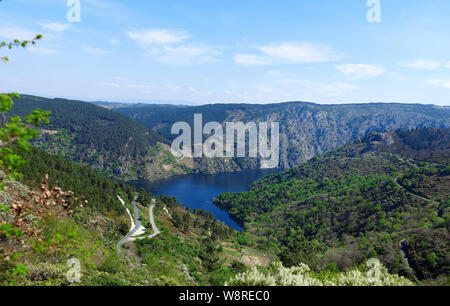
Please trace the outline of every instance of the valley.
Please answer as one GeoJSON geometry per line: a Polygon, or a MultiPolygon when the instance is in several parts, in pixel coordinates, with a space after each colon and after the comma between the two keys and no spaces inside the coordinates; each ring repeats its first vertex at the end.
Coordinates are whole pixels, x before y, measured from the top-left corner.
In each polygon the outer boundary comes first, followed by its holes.
{"type": "Polygon", "coordinates": [[[231,219],[227,211],[221,209],[213,205],[213,199],[223,192],[234,192],[247,191],[249,186],[256,180],[270,174],[277,172],[277,170],[241,170],[243,171],[232,173],[210,174],[192,174],[174,177],[158,181],[149,181],[145,180],[133,181],[129,182],[138,189],[143,188],[147,191],[155,195],[162,194],[170,195],[176,197],[182,204],[191,209],[198,209],[207,211],[214,214],[215,218],[223,222],[227,225],[237,230],[242,230],[241,226],[231,219]]]}
{"type": "MultiPolygon", "coordinates": [[[[27,294],[27,287],[68,287],[65,296],[86,299],[90,295],[74,292],[92,286],[102,290],[98,297],[104,302],[103,286],[112,289],[115,300],[141,297],[146,303],[162,299],[165,304],[259,303],[281,305],[328,298],[335,304],[338,298],[360,302],[359,296],[406,303],[408,298],[424,297],[421,287],[450,287],[450,88],[449,1],[355,1],[182,1],[176,0],[154,1],[84,0],[48,1],[0,0],[0,253],[0,288],[6,290],[2,297],[30,298],[35,303],[39,294],[27,294]],[[411,293],[365,294],[360,287],[411,287],[411,293]],[[118,287],[142,287],[142,294],[118,294],[118,287]],[[352,287],[353,295],[333,287],[352,287]]],[[[426,295],[429,303],[446,293],[426,295]]]]}
{"type": "Polygon", "coordinates": [[[93,168],[108,176],[128,181],[138,179],[157,180],[174,176],[195,173],[211,174],[261,168],[261,158],[238,157],[232,158],[175,158],[171,153],[170,144],[177,136],[170,133],[173,124],[180,121],[185,122],[193,127],[194,114],[202,114],[204,122],[217,122],[225,126],[226,122],[242,121],[247,122],[280,122],[280,155],[279,169],[287,169],[297,166],[319,154],[323,154],[348,143],[373,131],[381,132],[386,130],[407,129],[426,126],[439,128],[450,126],[450,109],[441,107],[412,104],[383,104],[379,103],[346,105],[321,105],[303,102],[296,102],[262,105],[238,104],[222,104],[199,106],[153,105],[135,104],[128,106],[118,103],[100,103],[99,106],[85,102],[59,99],[50,99],[32,96],[22,96],[10,114],[24,115],[36,108],[52,111],[52,119],[50,125],[42,128],[39,139],[34,141],[34,145],[51,153],[62,155],[71,160],[93,168]],[[90,122],[87,125],[80,122],[90,122]]]}
{"type": "MultiPolygon", "coordinates": [[[[420,128],[421,125],[448,126],[447,111],[426,106],[390,105],[376,115],[351,117],[350,105],[340,110],[313,110],[322,106],[302,103],[262,106],[240,105],[239,115],[234,105],[219,107],[220,112],[206,112],[205,118],[222,122],[236,118],[248,120],[281,120],[281,154],[285,170],[275,169],[268,172],[256,170],[260,162],[246,158],[177,160],[169,154],[170,137],[159,122],[152,130],[117,112],[125,112],[121,107],[106,109],[83,102],[22,96],[11,113],[22,115],[39,106],[52,112],[51,124],[42,126],[30,152],[13,147],[26,162],[21,168],[23,179],[1,196],[11,203],[18,200],[15,188],[39,191],[40,185],[53,192],[68,190],[76,196],[74,209],[67,211],[56,209],[62,217],[54,219],[49,215],[29,225],[40,227],[39,233],[27,238],[28,244],[17,244],[7,230],[2,232],[7,241],[2,250],[18,249],[22,255],[13,261],[3,263],[2,282],[64,285],[64,260],[70,256],[80,257],[85,274],[81,285],[197,285],[254,284],[252,277],[262,278],[261,285],[286,284],[281,275],[298,275],[297,284],[339,284],[355,273],[361,276],[351,284],[369,284],[365,262],[376,257],[383,265],[383,284],[445,284],[448,280],[448,255],[449,128],[420,128]],[[9,272],[23,264],[27,272],[23,276],[11,278],[9,272]],[[404,114],[393,120],[390,108],[403,108],[404,114]],[[311,150],[292,153],[300,142],[311,150]],[[305,126],[310,126],[313,138],[304,139],[305,126]],[[337,126],[338,121],[350,125],[346,128],[337,126]],[[398,126],[413,129],[390,131],[398,126]],[[74,118],[67,116],[70,112],[78,113],[74,118]],[[300,264],[303,273],[296,274],[300,264]]],[[[354,112],[373,112],[371,105],[356,105],[354,112]]],[[[190,115],[189,107],[157,106],[171,110],[182,108],[184,117],[190,115]]],[[[172,120],[179,120],[181,115],[174,111],[172,120]]],[[[34,201],[22,192],[25,201],[34,201]]]]}

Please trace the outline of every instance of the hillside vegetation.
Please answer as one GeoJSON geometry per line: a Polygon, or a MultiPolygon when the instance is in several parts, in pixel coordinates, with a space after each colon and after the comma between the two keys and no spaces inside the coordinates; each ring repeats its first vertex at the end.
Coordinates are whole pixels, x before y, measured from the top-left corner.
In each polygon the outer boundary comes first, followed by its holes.
{"type": "Polygon", "coordinates": [[[177,163],[172,157],[167,147],[168,140],[149,130],[137,122],[127,117],[101,107],[85,102],[61,99],[51,99],[23,95],[16,102],[8,116],[16,115],[23,116],[37,108],[51,111],[50,125],[42,126],[39,139],[32,142],[35,146],[43,149],[50,153],[57,154],[76,162],[81,163],[112,177],[123,179],[149,178],[156,179],[176,174],[184,173],[190,171],[186,165],[177,163]]]}
{"type": "Polygon", "coordinates": [[[449,129],[417,129],[419,130],[378,133],[372,133],[366,137],[323,156],[319,156],[296,168],[264,178],[254,183],[249,192],[222,194],[215,200],[216,204],[228,210],[232,216],[244,224],[248,232],[256,236],[261,249],[273,249],[278,251],[284,263],[289,266],[302,262],[317,270],[329,269],[342,271],[373,257],[380,259],[391,272],[430,282],[448,283],[450,264],[448,256],[450,252],[449,240],[450,208],[450,174],[449,170],[450,150],[448,143],[449,129]],[[412,267],[407,266],[401,252],[402,245],[412,267]],[[422,159],[412,159],[418,156],[422,159]]]}
{"type": "Polygon", "coordinates": [[[203,114],[203,123],[214,121],[221,123],[232,121],[275,121],[280,122],[280,168],[288,169],[297,166],[318,154],[323,154],[348,143],[373,131],[408,129],[425,126],[438,127],[450,127],[450,109],[432,106],[400,104],[384,104],[380,103],[347,105],[321,105],[299,102],[262,105],[234,104],[221,104],[197,106],[151,105],[140,104],[125,106],[125,104],[101,103],[103,107],[85,102],[61,99],[51,99],[24,95],[14,106],[10,114],[24,115],[36,108],[50,110],[52,114],[50,125],[40,128],[40,138],[34,141],[34,145],[54,154],[58,154],[102,172],[108,176],[126,180],[143,179],[155,180],[175,175],[191,173],[213,173],[260,168],[260,160],[253,158],[215,158],[175,159],[170,152],[170,142],[176,135],[171,135],[171,127],[175,122],[184,121],[193,125],[194,114],[203,114]]]}
{"type": "MultiPolygon", "coordinates": [[[[144,239],[125,244],[123,258],[117,255],[117,242],[127,234],[130,228],[130,220],[116,195],[122,196],[131,212],[131,201],[136,193],[134,187],[111,179],[93,170],[74,163],[60,156],[55,156],[38,149],[27,152],[17,149],[27,164],[22,168],[23,183],[12,179],[4,172],[0,172],[6,189],[0,193],[3,200],[0,213],[0,285],[70,285],[66,276],[69,269],[66,264],[69,259],[75,258],[81,261],[82,281],[72,285],[105,286],[142,285],[222,285],[228,280],[255,263],[267,265],[271,256],[239,242],[239,234],[219,221],[209,212],[187,209],[174,198],[161,195],[157,197],[154,212],[157,226],[161,234],[151,239],[144,239]]],[[[142,224],[149,229],[149,207],[153,196],[143,190],[139,190],[138,207],[142,224]]]]}
{"type": "MultiPolygon", "coordinates": [[[[204,211],[187,209],[173,197],[159,195],[156,199],[156,206],[154,210],[156,225],[160,232],[158,236],[128,243],[123,246],[123,258],[117,255],[116,243],[130,230],[129,220],[116,195],[121,195],[129,209],[136,192],[133,187],[110,179],[90,169],[37,149],[27,153],[20,152],[27,163],[23,170],[24,178],[22,183],[10,178],[1,171],[5,189],[0,194],[3,200],[0,213],[0,285],[60,286],[75,285],[93,286],[232,285],[316,285],[320,284],[351,285],[412,285],[405,279],[388,273],[383,269],[379,278],[373,279],[367,268],[361,267],[344,273],[333,271],[316,274],[306,269],[306,265],[299,263],[297,268],[283,268],[274,253],[255,249],[256,244],[247,233],[239,233],[215,219],[212,214],[204,211]],[[70,268],[67,264],[68,260],[76,258],[81,262],[81,282],[70,283],[67,276],[70,268]],[[43,181],[37,179],[43,175],[43,181]]],[[[149,204],[154,196],[140,189],[137,204],[143,226],[149,228],[149,204]]]]}

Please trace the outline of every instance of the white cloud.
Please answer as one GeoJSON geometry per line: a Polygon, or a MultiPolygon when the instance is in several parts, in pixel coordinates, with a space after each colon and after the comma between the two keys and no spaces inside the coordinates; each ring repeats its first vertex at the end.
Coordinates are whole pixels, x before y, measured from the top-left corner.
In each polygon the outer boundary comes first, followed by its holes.
{"type": "Polygon", "coordinates": [[[397,63],[398,66],[414,68],[428,70],[434,70],[438,69],[441,65],[441,63],[436,61],[430,60],[418,59],[411,62],[397,63]]]}
{"type": "Polygon", "coordinates": [[[166,88],[170,90],[171,91],[175,92],[183,90],[183,88],[178,86],[166,85],[166,88]]]}
{"type": "Polygon", "coordinates": [[[37,55],[52,55],[61,53],[61,51],[53,48],[49,48],[41,46],[31,45],[28,48],[27,46],[27,51],[37,55]]]}
{"type": "Polygon", "coordinates": [[[311,63],[335,61],[341,57],[330,47],[324,44],[307,42],[285,42],[283,43],[278,43],[256,48],[262,53],[258,54],[237,54],[234,58],[235,62],[242,65],[253,65],[257,66],[268,65],[273,65],[291,63],[311,63]]]}
{"type": "MultiPolygon", "coordinates": [[[[232,99],[236,100],[237,101],[245,101],[249,99],[249,92],[247,91],[242,91],[228,90],[224,90],[224,94],[227,96],[227,100],[232,99]]],[[[228,103],[230,102],[228,101],[227,101],[228,103]]]]}
{"type": "Polygon", "coordinates": [[[34,32],[27,29],[16,27],[0,27],[0,37],[11,40],[17,39],[22,40],[28,40],[32,39],[36,36],[37,32],[34,32]]]}
{"type": "Polygon", "coordinates": [[[450,89],[450,79],[445,80],[443,79],[435,79],[433,80],[429,80],[426,82],[430,85],[433,85],[442,87],[448,89],[450,89]]]}
{"type": "Polygon", "coordinates": [[[12,78],[8,80],[9,82],[14,83],[24,83],[25,80],[21,78],[12,78]]]}
{"type": "Polygon", "coordinates": [[[267,75],[273,77],[280,77],[284,75],[284,73],[282,71],[278,70],[270,70],[266,72],[267,75]]]}
{"type": "Polygon", "coordinates": [[[183,42],[189,38],[188,33],[182,30],[155,29],[148,29],[146,30],[132,31],[128,31],[127,34],[130,38],[142,44],[147,45],[153,44],[160,45],[166,45],[183,42]]]}
{"type": "Polygon", "coordinates": [[[450,69],[450,62],[449,60],[446,64],[446,68],[450,69]]]}
{"type": "MultiPolygon", "coordinates": [[[[39,31],[30,30],[25,28],[10,26],[12,27],[0,27],[0,39],[3,40],[12,41],[16,39],[20,41],[27,40],[31,40],[35,38],[39,31]]],[[[40,43],[36,45],[28,44],[26,50],[31,53],[42,56],[47,55],[52,55],[62,53],[62,52],[53,46],[49,45],[45,46],[45,44],[40,43]]]]}
{"type": "Polygon", "coordinates": [[[157,87],[155,85],[143,84],[125,83],[123,83],[128,81],[128,79],[120,77],[114,77],[115,82],[101,82],[96,84],[103,87],[122,88],[142,89],[153,89],[157,87]]]}
{"type": "Polygon", "coordinates": [[[120,41],[116,39],[111,39],[110,42],[111,44],[116,45],[120,44],[120,41]]]}
{"type": "Polygon", "coordinates": [[[269,46],[261,47],[258,49],[267,55],[268,55],[274,58],[278,58],[289,62],[298,63],[309,63],[335,61],[338,57],[332,49],[328,46],[324,44],[316,43],[302,42],[300,43],[288,43],[274,44],[269,46]]]}
{"type": "Polygon", "coordinates": [[[83,2],[85,2],[91,5],[93,5],[99,8],[104,9],[108,8],[112,5],[111,4],[109,1],[95,0],[83,0],[83,2]]]}
{"type": "Polygon", "coordinates": [[[106,54],[110,52],[109,51],[99,48],[87,46],[84,46],[83,49],[86,53],[97,56],[101,56],[106,54]]]}
{"type": "Polygon", "coordinates": [[[156,87],[154,85],[140,84],[126,84],[126,87],[130,88],[141,89],[152,89],[156,87]]]}
{"type": "Polygon", "coordinates": [[[374,77],[382,74],[386,72],[386,71],[383,67],[365,64],[344,64],[336,67],[336,69],[343,73],[351,76],[358,79],[374,77]]]}
{"type": "Polygon", "coordinates": [[[117,83],[106,82],[102,82],[97,84],[100,86],[106,87],[110,87],[117,88],[121,87],[121,85],[117,83]]]}
{"type": "Polygon", "coordinates": [[[314,93],[317,94],[331,96],[340,96],[345,95],[349,91],[359,89],[358,85],[347,83],[330,83],[326,84],[314,82],[306,80],[288,79],[283,79],[279,81],[286,84],[295,85],[301,87],[301,88],[314,93]]]}
{"type": "Polygon", "coordinates": [[[172,65],[181,66],[204,63],[216,62],[220,61],[218,57],[222,54],[217,48],[206,46],[191,46],[183,45],[174,47],[170,46],[166,46],[159,50],[153,50],[146,55],[153,56],[157,56],[158,61],[163,63],[172,65]]]}
{"type": "Polygon", "coordinates": [[[42,22],[44,23],[40,23],[41,27],[45,30],[48,30],[54,32],[61,33],[70,28],[71,28],[71,25],[66,23],[47,22],[42,22]]]}
{"type": "Polygon", "coordinates": [[[177,66],[185,66],[195,64],[207,63],[220,61],[219,58],[222,54],[219,48],[203,45],[196,45],[180,44],[189,38],[189,35],[186,31],[180,30],[154,29],[131,32],[127,32],[128,36],[140,44],[143,48],[146,56],[153,57],[158,61],[162,63],[177,66]]]}
{"type": "Polygon", "coordinates": [[[259,55],[247,54],[238,54],[234,56],[234,61],[238,64],[246,66],[264,66],[270,64],[263,57],[259,55]]]}
{"type": "Polygon", "coordinates": [[[258,85],[260,86],[256,86],[256,88],[257,90],[262,92],[264,93],[268,93],[270,94],[275,93],[278,91],[272,87],[264,85],[258,85]]]}
{"type": "Polygon", "coordinates": [[[290,99],[294,97],[295,97],[290,90],[281,89],[275,86],[274,87],[266,85],[258,85],[254,87],[256,89],[258,93],[256,94],[260,97],[263,97],[269,99],[275,100],[282,99],[290,99]]]}

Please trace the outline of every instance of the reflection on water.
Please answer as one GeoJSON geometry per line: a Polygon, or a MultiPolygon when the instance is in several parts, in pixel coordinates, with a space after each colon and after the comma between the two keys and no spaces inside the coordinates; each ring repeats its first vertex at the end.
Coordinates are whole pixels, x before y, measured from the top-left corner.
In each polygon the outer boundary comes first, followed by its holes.
{"type": "Polygon", "coordinates": [[[234,221],[230,217],[226,211],[221,209],[214,205],[212,201],[220,194],[226,192],[238,192],[247,191],[250,184],[262,177],[276,172],[279,170],[246,170],[242,172],[214,174],[216,175],[194,174],[171,178],[155,182],[151,182],[146,180],[141,180],[132,182],[137,188],[144,187],[147,191],[151,191],[155,196],[161,194],[174,197],[187,207],[205,210],[213,213],[216,218],[221,221],[237,230],[241,230],[241,227],[234,221]]]}

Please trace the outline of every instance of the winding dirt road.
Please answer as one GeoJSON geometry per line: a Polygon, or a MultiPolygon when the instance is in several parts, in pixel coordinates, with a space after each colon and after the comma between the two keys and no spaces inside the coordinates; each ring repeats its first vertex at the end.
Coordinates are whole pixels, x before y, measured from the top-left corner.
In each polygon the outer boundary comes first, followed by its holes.
{"type": "Polygon", "coordinates": [[[134,221],[129,210],[125,205],[125,202],[118,196],[119,200],[126,209],[127,212],[130,217],[131,221],[131,229],[129,233],[122,239],[118,242],[117,247],[117,251],[119,256],[121,256],[121,249],[122,245],[130,241],[148,238],[152,238],[160,234],[160,233],[154,221],[153,209],[156,205],[155,199],[152,200],[152,204],[149,210],[149,219],[153,230],[153,234],[146,236],[141,236],[140,235],[144,234],[146,229],[141,224],[139,216],[139,211],[137,207],[136,202],[138,198],[138,195],[136,195],[133,200],[132,204],[133,204],[135,220],[134,221]],[[140,237],[136,237],[136,234],[139,235],[140,237]]]}
{"type": "Polygon", "coordinates": [[[413,196],[421,199],[427,201],[431,201],[431,200],[418,195],[413,193],[409,191],[405,188],[398,182],[399,178],[398,176],[395,180],[396,184],[401,188],[407,193],[413,196]]]}

